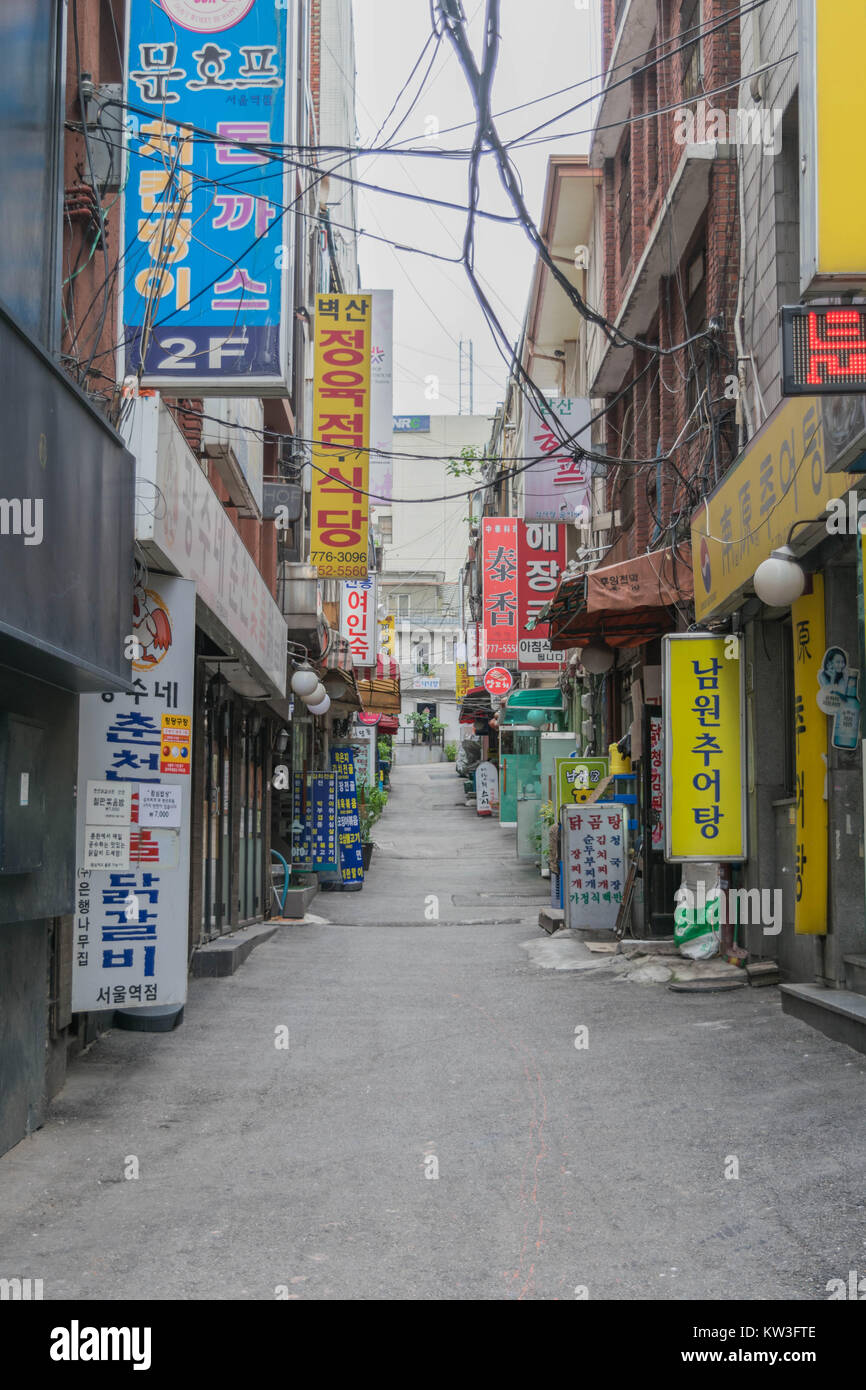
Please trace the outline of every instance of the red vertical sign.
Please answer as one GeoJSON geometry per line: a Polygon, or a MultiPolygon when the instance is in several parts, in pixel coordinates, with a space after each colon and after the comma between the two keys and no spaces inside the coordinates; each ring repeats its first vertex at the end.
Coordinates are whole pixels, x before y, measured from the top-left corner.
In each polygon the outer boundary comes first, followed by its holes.
{"type": "Polygon", "coordinates": [[[483,635],[482,658],[485,664],[494,661],[516,659],[518,654],[518,574],[517,541],[518,521],[514,518],[490,517],[482,521],[483,597],[483,635]]]}
{"type": "Polygon", "coordinates": [[[518,551],[519,573],[518,596],[518,656],[520,669],[546,669],[564,662],[564,653],[550,651],[549,623],[538,624],[532,629],[526,629],[527,620],[535,617],[553,596],[566,561],[565,527],[551,522],[523,522],[518,523],[518,551]]]}

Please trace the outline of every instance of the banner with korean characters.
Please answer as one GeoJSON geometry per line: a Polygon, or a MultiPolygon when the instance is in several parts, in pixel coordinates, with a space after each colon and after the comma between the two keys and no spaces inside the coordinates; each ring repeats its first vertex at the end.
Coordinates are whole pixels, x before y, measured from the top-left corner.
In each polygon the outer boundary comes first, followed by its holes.
{"type": "Polygon", "coordinates": [[[289,384],[291,320],[288,308],[292,266],[291,190],[294,176],[288,162],[276,166],[270,148],[291,141],[293,68],[291,6],[242,0],[127,0],[125,147],[114,152],[123,172],[123,245],[134,249],[121,263],[120,334],[127,374],[136,374],[143,361],[142,385],[181,390],[184,395],[283,394],[289,384]]]}
{"type": "Polygon", "coordinates": [[[339,867],[337,827],[336,779],[334,773],[310,773],[307,778],[308,794],[308,817],[310,829],[312,864],[313,871],[336,871],[339,867]]]}
{"type": "Polygon", "coordinates": [[[482,520],[483,612],[483,624],[481,632],[481,658],[484,663],[511,659],[516,660],[518,653],[518,568],[517,549],[518,523],[516,518],[490,517],[482,520]]]}
{"type": "Polygon", "coordinates": [[[330,758],[336,780],[337,832],[339,860],[339,874],[344,888],[362,888],[364,878],[361,833],[353,750],[348,744],[332,744],[330,758]]]}
{"type": "Polygon", "coordinates": [[[555,758],[556,776],[556,807],[557,813],[564,807],[585,802],[597,789],[602,780],[608,775],[609,761],[607,757],[591,758],[555,758]]]}
{"type": "Polygon", "coordinates": [[[132,694],[81,695],[79,710],[76,900],[72,995],[73,1011],[91,1011],[184,1003],[186,996],[189,897],[191,778],[164,769],[164,720],[170,719],[176,732],[190,729],[193,710],[195,628],[195,584],[175,577],[151,574],[135,591],[132,635],[137,643],[132,694]]]}
{"type": "Polygon", "coordinates": [[[376,725],[359,725],[352,726],[349,742],[353,755],[356,786],[359,790],[366,786],[375,784],[376,776],[376,763],[375,750],[378,739],[376,725]]]}
{"type": "Polygon", "coordinates": [[[541,412],[535,402],[524,401],[524,455],[526,459],[538,459],[524,474],[524,517],[526,521],[547,521],[588,526],[591,520],[591,490],[592,468],[590,460],[575,455],[576,447],[591,448],[590,429],[591,407],[588,398],[562,398],[548,400],[541,412]]]}
{"type": "Polygon", "coordinates": [[[614,928],[622,899],[626,876],[626,846],[625,807],[608,802],[601,802],[585,808],[565,806],[561,812],[562,854],[564,883],[563,892],[567,925],[571,928],[614,928]]]}
{"type": "Polygon", "coordinates": [[[318,294],[316,301],[312,430],[312,486],[310,560],[323,578],[367,578],[368,566],[372,318],[372,294],[318,294]]]}
{"type": "Polygon", "coordinates": [[[740,642],[734,637],[686,633],[670,634],[663,639],[663,674],[665,797],[664,811],[665,857],[668,862],[742,861],[746,856],[744,681],[740,642]]]}
{"type": "Polygon", "coordinates": [[[457,662],[455,669],[455,702],[460,705],[471,687],[471,684],[467,662],[457,662]]]}
{"type": "Polygon", "coordinates": [[[344,580],[341,586],[340,613],[340,632],[348,639],[353,665],[363,667],[375,666],[378,647],[377,592],[377,578],[371,575],[364,579],[344,580]]]}
{"type": "Polygon", "coordinates": [[[795,807],[794,918],[795,934],[824,935],[827,931],[827,902],[829,863],[828,803],[825,797],[828,745],[828,720],[816,699],[825,670],[826,635],[824,581],[820,572],[811,575],[811,592],[794,601],[791,611],[794,661],[796,803],[795,807]]]}
{"type": "Polygon", "coordinates": [[[664,765],[663,742],[663,719],[661,714],[649,714],[649,798],[651,829],[651,847],[653,851],[664,852],[664,765]]]}
{"type": "Polygon", "coordinates": [[[549,623],[536,623],[531,629],[526,626],[528,620],[537,618],[538,613],[551,599],[558,586],[560,575],[566,564],[566,532],[564,526],[553,523],[528,523],[522,520],[518,524],[518,664],[521,669],[546,669],[564,664],[567,654],[550,650],[549,623]]]}

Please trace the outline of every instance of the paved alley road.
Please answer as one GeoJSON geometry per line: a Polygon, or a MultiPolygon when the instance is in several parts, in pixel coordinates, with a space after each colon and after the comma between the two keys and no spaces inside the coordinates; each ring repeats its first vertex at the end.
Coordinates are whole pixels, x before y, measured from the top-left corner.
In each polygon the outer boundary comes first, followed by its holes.
{"type": "Polygon", "coordinates": [[[866,1059],[782,1015],[775,988],[691,997],[617,978],[538,968],[521,945],[540,936],[536,920],[547,885],[514,858],[513,835],[463,805],[462,784],[450,765],[396,768],[368,885],[361,894],[319,894],[311,908],[319,920],[282,928],[230,979],[192,980],[185,1022],[172,1036],[110,1032],[76,1063],[43,1129],[0,1159],[0,1274],[44,1279],[45,1298],[272,1299],[282,1291],[297,1299],[574,1299],[583,1288],[591,1299],[825,1299],[827,1281],[866,1267],[863,1099],[866,1059]],[[575,1049],[575,1027],[589,1027],[589,1048],[575,1049]],[[289,1049],[274,1046],[281,1027],[289,1029],[289,1049]],[[740,1178],[724,1177],[735,1157],[740,1178]]]}

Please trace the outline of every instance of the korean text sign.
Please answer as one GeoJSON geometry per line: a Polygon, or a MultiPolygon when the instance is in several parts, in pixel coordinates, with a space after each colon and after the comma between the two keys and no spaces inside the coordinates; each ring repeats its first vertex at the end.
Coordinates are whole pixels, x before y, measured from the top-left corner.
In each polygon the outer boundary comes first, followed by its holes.
{"type": "Polygon", "coordinates": [[[624,807],[606,802],[582,808],[565,807],[561,813],[564,890],[564,899],[568,925],[572,927],[614,927],[622,899],[625,880],[625,844],[624,807]]]}
{"type": "Polygon", "coordinates": [[[792,606],[792,627],[794,658],[796,815],[794,881],[795,896],[794,921],[796,934],[824,934],[827,930],[828,852],[828,804],[824,797],[827,745],[827,715],[817,706],[816,695],[826,644],[823,575],[812,574],[812,592],[796,600],[792,606]]]}
{"type": "Polygon", "coordinates": [[[341,632],[348,640],[354,666],[375,666],[377,651],[377,584],[374,576],[363,579],[343,581],[341,592],[340,627],[341,632]]]}
{"type": "Polygon", "coordinates": [[[591,517],[591,465],[590,460],[574,456],[576,444],[590,448],[590,401],[584,398],[562,398],[548,401],[542,414],[534,403],[525,402],[523,453],[527,459],[539,459],[524,474],[524,516],[527,521],[573,522],[589,525],[591,517]],[[562,444],[567,438],[569,445],[562,444]]]}
{"type": "Polygon", "coordinates": [[[291,337],[287,305],[291,267],[285,221],[290,195],[290,166],[274,160],[267,146],[290,141],[291,67],[289,48],[289,7],[263,1],[213,0],[206,6],[191,0],[128,0],[127,133],[123,244],[132,248],[123,268],[120,339],[125,343],[125,371],[134,373],[144,361],[144,385],[181,388],[185,393],[276,392],[286,388],[291,337]]]}
{"type": "Polygon", "coordinates": [[[340,876],[344,883],[363,883],[363,858],[353,750],[346,746],[331,746],[331,763],[336,779],[336,815],[340,876]]]}
{"type": "Polygon", "coordinates": [[[702,861],[739,861],[746,857],[746,830],[743,719],[743,663],[740,657],[740,644],[733,638],[675,633],[664,638],[664,688],[665,722],[663,745],[665,765],[665,857],[669,862],[702,861]]]}
{"type": "Polygon", "coordinates": [[[79,719],[79,782],[72,1008],[78,1011],[183,1003],[186,997],[189,890],[191,796],[189,778],[166,775],[162,767],[162,720],[190,720],[193,707],[195,612],[195,584],[178,578],[153,574],[145,587],[136,588],[134,634],[140,642],[139,657],[133,664],[133,694],[81,695],[79,719]]]}
{"type": "Polygon", "coordinates": [[[486,661],[516,659],[518,651],[518,568],[517,547],[518,523],[515,518],[484,518],[482,525],[483,601],[482,657],[486,661]]]}
{"type": "Polygon", "coordinates": [[[319,294],[316,309],[313,403],[313,480],[312,487],[310,560],[322,577],[364,578],[368,575],[369,467],[371,388],[372,294],[319,294]]]}
{"type": "Polygon", "coordinates": [[[558,585],[560,574],[566,563],[565,527],[554,523],[530,523],[518,521],[518,609],[519,617],[518,640],[518,659],[520,669],[542,669],[565,662],[565,654],[551,651],[548,623],[536,624],[533,630],[526,627],[527,620],[537,617],[538,612],[550,601],[558,585]]]}
{"type": "Polygon", "coordinates": [[[336,779],[334,773],[310,773],[308,777],[308,811],[311,841],[312,867],[314,871],[335,871],[339,868],[337,834],[337,806],[336,779]]]}
{"type": "Polygon", "coordinates": [[[608,775],[609,763],[608,758],[556,758],[556,803],[557,811],[567,806],[584,802],[596,791],[604,778],[608,775]]]}

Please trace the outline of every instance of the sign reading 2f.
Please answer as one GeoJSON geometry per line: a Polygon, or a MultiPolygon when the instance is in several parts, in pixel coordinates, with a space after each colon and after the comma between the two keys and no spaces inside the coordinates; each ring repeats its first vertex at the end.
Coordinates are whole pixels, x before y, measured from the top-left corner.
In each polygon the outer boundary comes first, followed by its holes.
{"type": "Polygon", "coordinates": [[[291,173],[280,148],[290,140],[291,82],[288,10],[267,0],[212,0],[205,6],[189,0],[127,0],[126,135],[120,335],[121,373],[140,375],[143,386],[182,389],[185,394],[274,394],[285,390],[289,368],[289,294],[291,227],[285,224],[291,173]]]}

